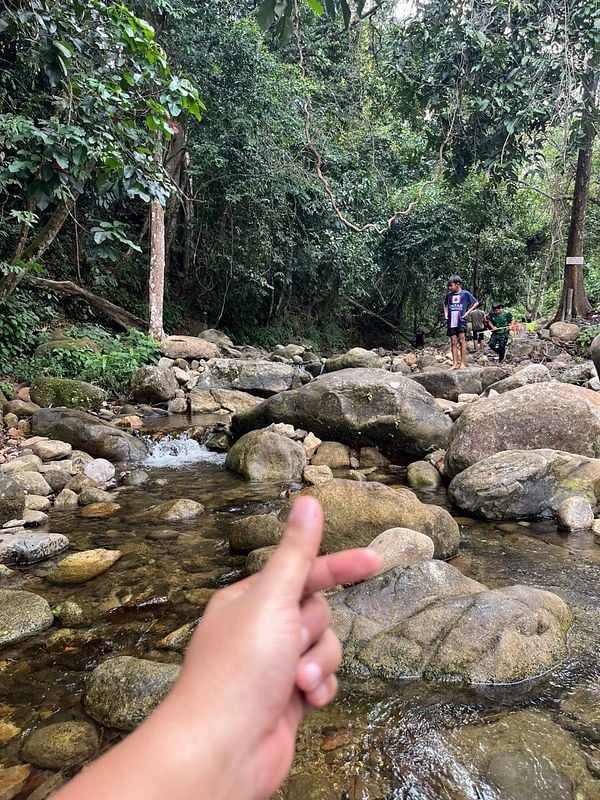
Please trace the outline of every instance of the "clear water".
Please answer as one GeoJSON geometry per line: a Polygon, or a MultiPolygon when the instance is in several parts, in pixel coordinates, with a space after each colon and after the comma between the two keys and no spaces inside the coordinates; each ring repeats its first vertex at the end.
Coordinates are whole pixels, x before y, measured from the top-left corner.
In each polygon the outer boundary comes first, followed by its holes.
{"type": "MultiPolygon", "coordinates": [[[[464,572],[491,587],[523,582],[553,591],[563,597],[576,613],[568,659],[552,672],[535,681],[508,687],[476,687],[408,681],[391,684],[343,679],[340,697],[330,708],[310,716],[302,729],[292,776],[275,797],[287,800],[394,800],[553,800],[557,797],[600,800],[600,722],[598,718],[600,643],[600,548],[591,534],[563,535],[550,523],[497,525],[461,518],[462,553],[452,562],[464,572]],[[490,774],[490,762],[499,763],[503,784],[499,789],[497,774],[490,774]]],[[[83,520],[77,511],[51,513],[49,530],[67,534],[74,549],[105,547],[122,549],[124,556],[107,573],[81,586],[59,587],[46,582],[47,562],[19,570],[18,581],[1,584],[37,592],[54,606],[67,599],[76,601],[88,615],[85,627],[67,629],[56,628],[0,653],[0,720],[15,722],[24,732],[47,719],[57,720],[82,716],[81,697],[86,675],[102,660],[114,654],[129,654],[176,662],[179,655],[155,648],[161,637],[199,615],[191,593],[197,589],[217,589],[242,575],[245,557],[230,554],[226,536],[231,521],[247,514],[275,509],[282,505],[281,486],[246,482],[225,470],[222,455],[214,455],[191,439],[162,438],[143,467],[152,477],[147,485],[119,493],[120,513],[106,520],[83,520]],[[179,497],[191,498],[204,504],[206,513],[190,523],[150,526],[135,515],[156,503],[179,497]],[[157,540],[148,534],[165,527],[178,532],[177,538],[157,540]]],[[[0,764],[20,764],[18,737],[0,747],[0,764]]],[[[447,505],[444,492],[421,499],[447,505]]],[[[103,740],[106,747],[120,735],[107,731],[103,740]]],[[[398,482],[398,475],[388,475],[390,483],[398,482]]]]}

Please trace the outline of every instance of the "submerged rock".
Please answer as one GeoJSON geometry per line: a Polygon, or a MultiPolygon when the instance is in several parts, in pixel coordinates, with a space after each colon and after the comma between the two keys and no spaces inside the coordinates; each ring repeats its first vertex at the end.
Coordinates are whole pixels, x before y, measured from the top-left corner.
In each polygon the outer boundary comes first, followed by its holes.
{"type": "Polygon", "coordinates": [[[547,449],[534,450],[509,450],[484,458],[454,477],[448,488],[448,494],[453,503],[461,509],[488,519],[519,519],[555,516],[559,506],[566,498],[583,496],[595,505],[600,497],[600,460],[565,452],[547,449]]]}
{"type": "Polygon", "coordinates": [[[564,602],[552,593],[525,586],[514,586],[492,590],[464,576],[455,568],[444,562],[425,560],[388,571],[377,577],[330,597],[333,625],[344,645],[344,665],[349,671],[392,679],[406,677],[422,677],[435,680],[458,679],[471,683],[510,683],[537,676],[553,666],[566,654],[565,637],[573,618],[564,602]]]}
{"type": "Polygon", "coordinates": [[[164,502],[136,515],[139,518],[162,522],[174,522],[190,520],[195,518],[204,512],[204,507],[199,503],[193,500],[183,498],[164,502]]]}
{"type": "Polygon", "coordinates": [[[0,589],[0,647],[14,644],[39,633],[45,630],[53,624],[54,618],[49,605],[45,599],[31,592],[16,590],[0,589]]]}
{"type": "Polygon", "coordinates": [[[229,544],[233,551],[248,553],[253,550],[268,546],[278,544],[285,526],[276,513],[272,512],[268,514],[257,514],[234,521],[231,525],[229,535],[229,544]]]}
{"type": "Polygon", "coordinates": [[[254,429],[265,427],[274,422],[285,422],[314,433],[323,440],[336,441],[358,448],[365,446],[379,447],[384,453],[402,456],[410,455],[421,456],[431,449],[446,446],[452,423],[436,406],[434,398],[422,387],[411,379],[379,369],[347,369],[321,376],[302,388],[279,394],[265,401],[250,411],[234,415],[232,423],[236,436],[254,429]]]}
{"type": "Polygon", "coordinates": [[[85,690],[84,703],[87,713],[95,720],[103,725],[123,730],[131,730],[144,721],[167,694],[180,671],[178,665],[157,663],[152,661],[126,656],[121,656],[104,661],[91,673],[85,690]]]}
{"type": "Polygon", "coordinates": [[[302,444],[268,430],[255,430],[244,435],[231,447],[227,454],[226,463],[227,468],[240,474],[248,480],[274,481],[300,479],[306,463],[306,453],[302,444]]]}
{"type": "Polygon", "coordinates": [[[94,457],[102,457],[114,461],[140,460],[147,456],[147,447],[143,441],[111,425],[101,422],[95,417],[82,411],[62,409],[44,409],[35,414],[32,421],[34,433],[69,442],[73,447],[84,451],[94,457]]]}
{"type": "Polygon", "coordinates": [[[430,537],[434,543],[436,558],[449,558],[458,552],[459,538],[458,526],[447,511],[441,507],[422,503],[411,490],[403,488],[395,489],[377,482],[360,482],[343,479],[336,479],[304,490],[301,494],[308,494],[318,499],[323,508],[325,516],[322,551],[328,553],[354,547],[367,546],[375,537],[391,528],[409,528],[430,537]]]}
{"type": "Polygon", "coordinates": [[[23,565],[35,563],[44,560],[65,550],[70,545],[67,537],[61,534],[28,532],[26,533],[12,533],[0,534],[0,563],[12,565],[23,565]]]}
{"type": "Polygon", "coordinates": [[[489,455],[506,450],[533,450],[549,448],[594,458],[600,456],[600,396],[591,390],[557,381],[524,386],[506,393],[482,400],[466,409],[453,427],[448,446],[445,465],[450,478],[489,455]]]}
{"type": "Polygon", "coordinates": [[[108,550],[100,548],[92,550],[82,551],[70,554],[60,561],[47,576],[47,580],[53,583],[61,585],[72,585],[86,582],[105,572],[122,557],[122,553],[118,550],[108,550]]]}
{"type": "Polygon", "coordinates": [[[34,730],[27,738],[23,747],[22,755],[25,760],[36,766],[47,769],[64,769],[80,765],[93,758],[98,752],[100,745],[100,740],[95,726],[88,722],[75,720],[55,723],[34,730]]]}

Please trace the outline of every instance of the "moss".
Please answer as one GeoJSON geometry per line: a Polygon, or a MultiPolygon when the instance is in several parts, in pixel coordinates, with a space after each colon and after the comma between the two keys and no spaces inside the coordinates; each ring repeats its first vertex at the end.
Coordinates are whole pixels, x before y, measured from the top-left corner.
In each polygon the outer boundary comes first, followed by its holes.
{"type": "Polygon", "coordinates": [[[55,378],[47,377],[37,379],[30,388],[30,394],[32,401],[43,407],[64,406],[71,408],[92,409],[98,409],[107,396],[104,390],[90,383],[64,378],[55,378]]]}

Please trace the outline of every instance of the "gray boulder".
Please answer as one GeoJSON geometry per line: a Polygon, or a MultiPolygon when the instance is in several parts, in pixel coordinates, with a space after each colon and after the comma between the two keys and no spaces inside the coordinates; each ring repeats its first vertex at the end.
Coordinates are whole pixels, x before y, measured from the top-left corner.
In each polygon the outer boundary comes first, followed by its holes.
{"type": "Polygon", "coordinates": [[[70,545],[67,537],[61,534],[49,533],[9,533],[0,533],[0,563],[12,565],[23,565],[35,563],[44,560],[65,550],[70,545]]]}
{"type": "Polygon", "coordinates": [[[54,618],[49,605],[45,599],[33,593],[19,590],[0,589],[0,647],[11,645],[44,631],[53,624],[54,618]]]}
{"type": "Polygon", "coordinates": [[[550,372],[546,366],[538,363],[529,364],[518,370],[513,374],[506,378],[488,386],[487,391],[494,390],[500,394],[530,384],[545,382],[552,380],[550,372]]]}
{"type": "Polygon", "coordinates": [[[133,375],[131,386],[131,393],[134,400],[140,403],[164,403],[174,398],[179,388],[178,381],[171,370],[163,367],[148,365],[144,365],[133,375]]]}
{"type": "Polygon", "coordinates": [[[430,680],[458,679],[471,683],[512,683],[544,673],[566,655],[566,634],[573,618],[565,603],[552,593],[525,586],[514,586],[492,590],[464,576],[454,566],[438,561],[425,560],[391,570],[375,578],[344,590],[329,598],[333,626],[344,646],[344,667],[351,672],[388,679],[420,677],[430,680]]]}
{"type": "Polygon", "coordinates": [[[452,477],[473,464],[494,453],[505,450],[550,448],[595,458],[600,456],[600,396],[591,390],[558,382],[546,382],[526,386],[483,400],[466,408],[453,427],[448,445],[445,464],[447,475],[452,477]]]}
{"type": "Polygon", "coordinates": [[[145,442],[111,425],[102,422],[93,416],[79,410],[55,409],[43,409],[35,414],[32,420],[32,429],[35,434],[59,439],[68,442],[75,448],[83,450],[94,457],[102,457],[112,461],[140,460],[146,457],[148,453],[145,442]]]}
{"type": "Polygon", "coordinates": [[[236,435],[277,422],[285,422],[312,432],[322,439],[342,442],[353,447],[373,446],[392,456],[423,455],[429,450],[446,447],[452,423],[436,405],[433,397],[416,382],[403,376],[379,369],[347,369],[321,376],[302,388],[279,394],[265,401],[252,410],[234,416],[232,423],[236,435]]]}
{"type": "Polygon", "coordinates": [[[558,321],[553,323],[550,327],[550,335],[563,341],[568,342],[574,342],[579,337],[581,330],[577,324],[558,321]]]}
{"type": "Polygon", "coordinates": [[[578,531],[591,529],[594,522],[594,514],[593,509],[588,498],[579,496],[574,496],[566,499],[561,502],[557,509],[557,515],[560,527],[569,531],[578,531]]]}
{"type": "Polygon", "coordinates": [[[422,503],[411,490],[403,488],[395,489],[373,481],[365,482],[342,479],[334,479],[306,489],[301,493],[315,497],[322,505],[325,517],[322,544],[322,551],[326,553],[336,552],[348,548],[366,546],[380,534],[392,528],[409,528],[430,537],[434,544],[436,558],[450,558],[458,552],[459,540],[459,528],[449,513],[441,507],[422,503]]]}
{"type": "Polygon", "coordinates": [[[179,666],[172,664],[165,664],[127,656],[122,656],[107,660],[96,667],[89,677],[84,696],[84,703],[86,711],[93,719],[105,726],[125,730],[131,730],[144,721],[167,694],[179,673],[179,666]]]}
{"type": "Polygon", "coordinates": [[[12,519],[20,519],[25,507],[25,494],[23,489],[8,475],[0,474],[0,525],[12,519]]]}
{"type": "Polygon", "coordinates": [[[359,347],[355,347],[343,354],[328,358],[325,363],[325,372],[334,372],[344,369],[367,368],[383,368],[384,362],[382,358],[372,351],[359,347]]]}
{"type": "Polygon", "coordinates": [[[275,481],[300,479],[307,460],[305,448],[300,443],[268,430],[255,430],[247,433],[236,442],[227,453],[226,464],[227,468],[240,474],[248,480],[254,480],[275,481]]]}
{"type": "Polygon", "coordinates": [[[291,364],[262,361],[218,358],[208,361],[204,372],[200,373],[196,389],[234,389],[252,393],[265,397],[300,386],[311,377],[303,368],[291,364]]]}
{"type": "Polygon", "coordinates": [[[571,497],[584,497],[595,506],[600,498],[600,459],[593,459],[561,451],[546,449],[532,450],[514,450],[502,451],[483,459],[455,476],[448,487],[448,494],[453,503],[462,510],[490,519],[523,519],[541,517],[551,518],[555,516],[562,502],[571,497]]]}
{"type": "Polygon", "coordinates": [[[190,410],[192,414],[211,413],[218,411],[223,408],[228,411],[235,412],[243,411],[252,408],[260,403],[260,399],[246,392],[228,389],[201,389],[196,386],[190,392],[189,398],[190,404],[190,410]]]}
{"type": "Polygon", "coordinates": [[[190,360],[195,359],[199,360],[204,359],[217,358],[221,355],[218,346],[204,338],[189,336],[174,335],[166,337],[160,342],[160,351],[165,356],[173,359],[182,358],[190,360]]]}
{"type": "Polygon", "coordinates": [[[435,369],[413,374],[411,378],[426,388],[429,393],[435,397],[456,402],[460,394],[480,394],[492,384],[506,378],[509,373],[504,368],[496,366],[489,366],[485,367],[470,367],[458,370],[447,370],[435,369]]]}

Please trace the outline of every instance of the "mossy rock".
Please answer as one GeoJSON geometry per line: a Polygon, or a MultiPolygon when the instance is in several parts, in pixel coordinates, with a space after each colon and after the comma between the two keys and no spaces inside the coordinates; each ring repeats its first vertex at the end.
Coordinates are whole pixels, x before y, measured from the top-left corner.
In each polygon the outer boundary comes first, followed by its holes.
{"type": "Polygon", "coordinates": [[[70,351],[77,350],[87,350],[95,352],[99,352],[99,348],[91,339],[85,338],[77,339],[67,336],[59,338],[52,338],[38,346],[34,352],[34,356],[41,356],[59,350],[66,350],[70,351]]]}
{"type": "Polygon", "coordinates": [[[99,387],[86,382],[64,378],[43,377],[36,380],[30,388],[30,395],[33,401],[43,407],[59,407],[78,408],[86,410],[99,408],[106,398],[106,392],[99,387]]]}

